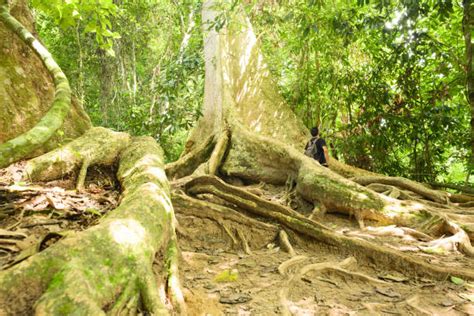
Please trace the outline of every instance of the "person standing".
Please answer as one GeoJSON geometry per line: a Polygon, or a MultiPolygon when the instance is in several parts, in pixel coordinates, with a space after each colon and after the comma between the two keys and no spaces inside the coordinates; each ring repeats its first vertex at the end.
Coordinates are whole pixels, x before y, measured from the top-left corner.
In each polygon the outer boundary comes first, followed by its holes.
{"type": "Polygon", "coordinates": [[[319,133],[319,129],[316,127],[312,127],[311,132],[312,138],[308,142],[305,147],[305,154],[313,158],[319,162],[322,166],[329,167],[328,163],[329,159],[328,149],[326,143],[324,139],[320,137],[319,133]]]}

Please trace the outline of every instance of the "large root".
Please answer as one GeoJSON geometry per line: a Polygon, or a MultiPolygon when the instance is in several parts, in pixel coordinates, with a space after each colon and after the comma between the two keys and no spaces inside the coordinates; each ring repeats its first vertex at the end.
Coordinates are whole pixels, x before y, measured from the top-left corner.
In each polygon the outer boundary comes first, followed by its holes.
{"type": "Polygon", "coordinates": [[[39,148],[52,137],[57,130],[61,127],[70,109],[71,101],[71,90],[67,78],[46,48],[20,23],[13,17],[9,13],[8,3],[0,4],[0,19],[7,27],[18,35],[40,58],[54,80],[55,88],[55,96],[52,104],[49,110],[33,128],[26,132],[0,145],[0,168],[5,167],[12,163],[22,159],[32,152],[39,148]]]}
{"type": "Polygon", "coordinates": [[[177,178],[181,178],[191,174],[199,165],[208,159],[211,154],[213,148],[215,144],[214,135],[212,135],[207,137],[204,141],[198,144],[193,150],[182,155],[178,161],[171,163],[166,165],[166,173],[169,179],[177,178]]]}
{"type": "Polygon", "coordinates": [[[168,258],[169,283],[172,301],[183,302],[179,296],[177,275],[176,246],[172,222],[173,212],[168,184],[163,167],[161,150],[152,138],[138,138],[133,140],[129,147],[121,154],[119,168],[117,175],[124,190],[119,207],[104,217],[98,225],[60,241],[38,254],[0,274],[0,314],[18,315],[31,313],[33,308],[38,314],[67,314],[73,311],[78,314],[103,315],[106,308],[113,313],[120,314],[126,309],[135,311],[140,300],[148,312],[157,315],[169,313],[163,302],[158,299],[160,291],[151,267],[156,253],[169,245],[168,258]]]}
{"type": "Polygon", "coordinates": [[[399,177],[373,176],[363,176],[350,179],[355,182],[365,186],[374,183],[379,183],[388,185],[392,185],[397,187],[409,190],[435,202],[446,204],[449,199],[449,193],[442,191],[438,191],[430,189],[423,185],[414,181],[407,179],[399,177]]]}
{"type": "Polygon", "coordinates": [[[474,279],[474,274],[471,270],[437,266],[430,264],[423,260],[393,249],[386,247],[361,239],[348,237],[341,233],[335,232],[319,223],[308,219],[289,209],[282,211],[285,207],[280,205],[279,207],[272,206],[269,202],[249,193],[242,189],[229,185],[214,177],[206,176],[193,179],[186,186],[188,194],[196,195],[210,193],[234,205],[237,210],[241,209],[251,213],[257,216],[271,219],[299,233],[315,239],[319,241],[338,248],[338,250],[353,254],[367,260],[401,271],[408,272],[414,275],[426,275],[441,279],[443,279],[450,275],[461,275],[466,278],[470,279],[474,279]]]}
{"type": "Polygon", "coordinates": [[[123,133],[117,132],[101,127],[96,127],[90,129],[82,136],[64,146],[38,157],[28,161],[25,167],[24,178],[34,181],[46,181],[60,178],[82,169],[79,176],[78,187],[82,186],[88,167],[94,165],[114,165],[120,152],[126,148],[130,141],[130,135],[123,133]]]}
{"type": "MultiPolygon", "coordinates": [[[[292,146],[266,137],[255,135],[236,125],[232,131],[232,142],[227,156],[221,168],[221,172],[228,176],[234,176],[257,182],[262,181],[283,185],[289,177],[296,180],[296,190],[304,199],[319,205],[324,205],[328,212],[339,212],[354,216],[362,226],[366,219],[376,221],[384,226],[393,224],[422,230],[425,233],[435,236],[452,233],[447,229],[450,223],[456,224],[460,227],[464,227],[464,223],[474,223],[474,215],[463,214],[463,223],[458,223],[459,216],[454,209],[440,208],[417,201],[402,201],[374,192],[321,166],[292,146]]],[[[461,248],[468,249],[472,246],[465,240],[461,248]]]]}

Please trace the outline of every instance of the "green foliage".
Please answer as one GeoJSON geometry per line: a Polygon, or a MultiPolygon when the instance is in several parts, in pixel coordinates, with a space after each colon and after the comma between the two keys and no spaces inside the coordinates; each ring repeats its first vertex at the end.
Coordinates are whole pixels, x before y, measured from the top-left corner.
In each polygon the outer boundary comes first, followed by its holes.
{"type": "Polygon", "coordinates": [[[230,270],[229,271],[228,269],[221,272],[217,275],[215,276],[214,281],[219,282],[234,282],[238,280],[238,272],[236,269],[230,270]]]}
{"type": "Polygon", "coordinates": [[[181,1],[180,3],[158,0],[118,3],[109,8],[106,4],[111,1],[99,1],[99,6],[88,14],[89,7],[85,4],[94,1],[73,1],[69,4],[77,7],[81,15],[65,28],[55,14],[43,8],[42,13],[37,16],[38,29],[42,38],[66,73],[77,96],[86,108],[95,125],[110,127],[116,130],[130,132],[135,135],[150,135],[162,144],[168,161],[177,159],[187,136],[187,132],[200,115],[200,108],[203,94],[204,74],[202,52],[203,46],[200,19],[200,2],[192,0],[181,1]],[[106,47],[99,40],[106,40],[106,47]]]}
{"type": "MultiPolygon", "coordinates": [[[[381,1],[359,0],[342,1],[301,0],[265,2],[254,0],[246,8],[255,27],[271,70],[284,97],[308,127],[318,125],[331,148],[332,155],[353,165],[378,172],[426,181],[463,182],[467,177],[466,164],[469,153],[469,128],[470,112],[465,93],[465,59],[462,29],[462,8],[458,0],[387,0],[381,1]]],[[[31,0],[40,13],[37,18],[41,36],[67,74],[76,95],[83,102],[95,124],[106,126],[140,135],[150,135],[162,143],[168,161],[178,158],[189,129],[200,115],[204,84],[203,37],[200,18],[200,2],[196,0],[175,1],[155,0],[143,1],[31,0]]],[[[229,1],[218,4],[221,13],[210,27],[221,29],[240,1],[229,1]]]]}
{"type": "Polygon", "coordinates": [[[115,55],[112,47],[114,39],[120,38],[119,33],[111,31],[112,26],[111,19],[118,14],[119,10],[116,4],[111,0],[31,0],[32,6],[45,14],[54,21],[56,25],[67,31],[74,28],[79,24],[84,24],[83,33],[94,33],[96,40],[100,47],[107,51],[111,55],[115,55]]]}
{"type": "MultiPolygon", "coordinates": [[[[277,78],[282,93],[307,126],[319,125],[325,138],[332,144],[332,154],[355,166],[392,175],[400,175],[424,181],[454,177],[447,175],[451,164],[466,164],[469,151],[469,129],[470,111],[465,95],[464,49],[461,29],[462,9],[458,2],[446,1],[307,1],[299,0],[267,6],[255,4],[251,11],[261,34],[264,50],[272,71],[277,78]]],[[[466,172],[463,166],[464,172],[456,177],[455,182],[465,181],[466,172]]]]}
{"type": "Polygon", "coordinates": [[[464,282],[464,280],[460,278],[454,276],[450,276],[450,278],[451,282],[457,285],[462,285],[464,282]]]}

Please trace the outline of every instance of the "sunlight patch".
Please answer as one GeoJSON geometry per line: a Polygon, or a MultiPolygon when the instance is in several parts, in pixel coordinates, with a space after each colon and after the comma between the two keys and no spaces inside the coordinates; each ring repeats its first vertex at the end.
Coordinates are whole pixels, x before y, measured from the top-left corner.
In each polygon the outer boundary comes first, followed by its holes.
{"type": "Polygon", "coordinates": [[[110,226],[110,230],[114,240],[118,243],[122,245],[133,246],[137,245],[143,241],[145,236],[145,230],[140,223],[134,220],[117,220],[112,222],[110,226]]]}

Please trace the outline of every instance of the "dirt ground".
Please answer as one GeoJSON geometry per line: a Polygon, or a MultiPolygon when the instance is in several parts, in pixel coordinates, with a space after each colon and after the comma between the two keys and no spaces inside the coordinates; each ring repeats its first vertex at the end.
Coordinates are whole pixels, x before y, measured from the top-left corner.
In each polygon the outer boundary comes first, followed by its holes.
{"type": "MultiPolygon", "coordinates": [[[[180,270],[185,298],[190,315],[474,315],[474,282],[460,279],[453,276],[441,282],[424,277],[415,277],[412,273],[396,271],[386,266],[378,266],[371,262],[356,261],[357,254],[346,253],[334,247],[329,247],[286,230],[297,255],[292,257],[280,247],[276,234],[237,224],[227,221],[225,230],[222,222],[183,213],[177,207],[178,235],[182,256],[180,270]],[[238,230],[246,237],[251,251],[246,251],[230,236],[238,230]],[[348,266],[340,267],[342,262],[350,262],[348,266]]],[[[72,190],[74,182],[69,179],[33,186],[18,182],[15,178],[15,170],[9,170],[8,174],[0,172],[0,266],[4,269],[46,248],[68,232],[82,230],[94,224],[108,211],[118,204],[118,187],[110,173],[98,170],[88,176],[85,191],[79,193],[72,190]]],[[[327,214],[319,220],[332,229],[357,238],[361,238],[419,256],[432,264],[456,266],[474,269],[474,261],[459,254],[421,252],[422,242],[394,234],[390,236],[377,236],[370,228],[363,231],[358,227],[355,220],[341,215],[327,214]]],[[[285,188],[267,187],[258,187],[266,198],[283,203],[297,199],[280,192],[285,192],[285,188]]],[[[293,207],[309,217],[311,208],[300,201],[293,207]]]]}
{"type": "MultiPolygon", "coordinates": [[[[305,266],[315,263],[329,263],[334,266],[349,257],[323,245],[294,235],[289,236],[300,259],[291,264],[290,255],[279,248],[275,241],[271,241],[266,247],[256,249],[249,255],[238,249],[224,248],[215,241],[229,239],[223,232],[219,238],[219,228],[214,221],[178,216],[178,221],[186,224],[185,232],[200,231],[199,235],[190,234],[179,239],[184,260],[181,266],[186,297],[191,315],[279,315],[283,313],[282,304],[285,300],[291,315],[474,315],[474,304],[471,300],[474,293],[474,283],[464,282],[458,285],[451,280],[437,281],[425,278],[414,278],[395,271],[366,262],[359,262],[350,270],[371,277],[374,281],[368,280],[358,275],[345,274],[330,270],[310,272],[301,277],[295,277],[298,271],[305,266]],[[279,271],[279,267],[285,263],[290,263],[284,276],[279,271]],[[204,247],[206,239],[218,246],[204,247]],[[282,297],[282,293],[287,293],[286,297],[282,297]]],[[[332,215],[326,215],[327,223],[334,225],[340,225],[351,220],[332,215]]],[[[472,260],[468,260],[460,255],[457,263],[464,266],[474,266],[472,260]]],[[[439,255],[432,255],[430,259],[436,261],[447,260],[439,255]]],[[[391,239],[392,245],[397,242],[391,239]]]]}

